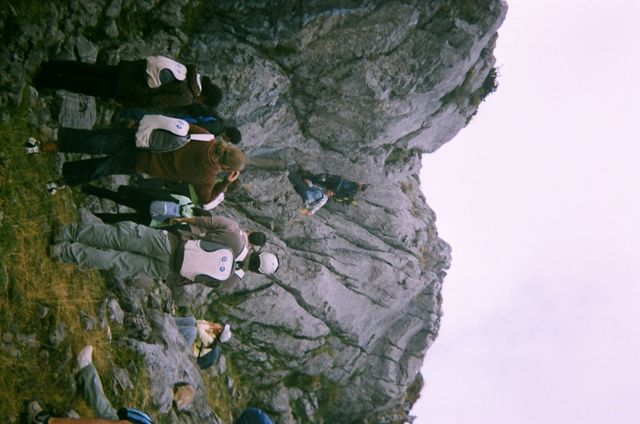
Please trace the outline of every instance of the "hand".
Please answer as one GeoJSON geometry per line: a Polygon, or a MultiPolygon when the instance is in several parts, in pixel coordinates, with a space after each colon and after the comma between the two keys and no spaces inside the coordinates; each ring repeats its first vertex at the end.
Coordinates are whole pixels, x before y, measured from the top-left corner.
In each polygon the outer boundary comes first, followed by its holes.
{"type": "Polygon", "coordinates": [[[186,222],[186,218],[182,218],[178,217],[179,218],[172,218],[169,222],[169,224],[177,224],[182,222],[186,222]]]}
{"type": "Polygon", "coordinates": [[[301,212],[304,216],[309,216],[311,215],[309,210],[307,208],[303,208],[302,207],[301,212]]]}
{"type": "Polygon", "coordinates": [[[236,181],[240,174],[240,171],[233,171],[228,175],[226,179],[229,182],[231,182],[236,181]]]}

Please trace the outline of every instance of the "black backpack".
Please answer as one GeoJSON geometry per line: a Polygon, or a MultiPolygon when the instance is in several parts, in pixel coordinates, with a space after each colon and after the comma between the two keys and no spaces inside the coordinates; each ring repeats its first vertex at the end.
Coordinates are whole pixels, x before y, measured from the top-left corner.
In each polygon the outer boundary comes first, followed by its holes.
{"type": "Polygon", "coordinates": [[[201,356],[201,352],[204,346],[201,346],[198,354],[197,361],[198,366],[202,369],[206,369],[217,363],[218,360],[221,354],[221,348],[219,340],[216,337],[213,348],[207,353],[201,356]]]}

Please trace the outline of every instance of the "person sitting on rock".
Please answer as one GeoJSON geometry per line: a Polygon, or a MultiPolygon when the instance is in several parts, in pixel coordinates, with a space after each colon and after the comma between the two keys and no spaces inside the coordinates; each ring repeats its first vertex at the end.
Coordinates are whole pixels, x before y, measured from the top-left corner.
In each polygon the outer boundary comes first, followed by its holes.
{"type": "Polygon", "coordinates": [[[304,178],[297,172],[293,172],[289,174],[289,179],[296,192],[301,196],[305,206],[302,210],[302,214],[306,216],[314,215],[318,210],[326,204],[330,197],[332,197],[335,193],[331,190],[314,184],[309,180],[304,178]]]}
{"type": "Polygon", "coordinates": [[[208,77],[202,77],[194,65],[185,65],[163,56],[150,56],[145,59],[132,61],[122,61],[117,65],[92,64],[75,61],[51,61],[42,63],[35,80],[35,89],[62,89],[101,98],[114,99],[127,107],[162,106],[166,107],[185,106],[201,102],[215,108],[222,98],[222,90],[208,77]]]}
{"type": "Polygon", "coordinates": [[[247,271],[269,275],[277,270],[279,263],[278,258],[270,252],[253,251],[247,244],[247,238],[236,222],[224,217],[177,218],[177,223],[187,228],[167,230],[155,229],[127,221],[114,225],[94,223],[68,224],[54,231],[54,243],[50,248],[50,255],[53,259],[112,272],[117,279],[127,279],[142,275],[162,279],[172,278],[172,285],[199,283],[216,288],[226,288],[239,282],[247,271]]]}
{"type": "Polygon", "coordinates": [[[43,144],[31,137],[25,144],[25,149],[28,154],[35,154],[41,151],[50,152],[102,154],[107,156],[64,163],[62,169],[62,179],[47,182],[47,189],[52,194],[69,185],[84,184],[94,179],[113,174],[144,174],[160,178],[192,184],[202,204],[210,203],[220,194],[214,190],[218,180],[219,171],[229,172],[222,190],[237,179],[245,164],[246,159],[244,153],[238,149],[216,139],[214,135],[195,125],[191,125],[182,120],[156,115],[148,115],[139,125],[137,129],[97,129],[91,130],[67,128],[60,128],[57,132],[57,140],[43,144]]]}
{"type": "Polygon", "coordinates": [[[123,424],[152,424],[153,420],[145,413],[136,409],[120,408],[117,412],[105,395],[99,375],[92,361],[93,346],[89,345],[81,350],[77,356],[77,365],[76,380],[85,400],[91,407],[97,418],[86,418],[74,419],[58,417],[52,417],[37,401],[33,401],[28,405],[27,416],[29,424],[112,424],[116,423],[123,424]]]}

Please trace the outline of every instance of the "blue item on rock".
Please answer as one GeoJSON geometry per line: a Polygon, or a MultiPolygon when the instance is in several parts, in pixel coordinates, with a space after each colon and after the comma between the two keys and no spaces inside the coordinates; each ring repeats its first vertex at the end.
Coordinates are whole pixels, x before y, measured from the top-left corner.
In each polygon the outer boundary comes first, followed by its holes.
{"type": "Polygon", "coordinates": [[[236,424],[273,424],[273,422],[263,410],[256,408],[251,407],[246,409],[245,409],[241,415],[235,423],[236,424]]]}

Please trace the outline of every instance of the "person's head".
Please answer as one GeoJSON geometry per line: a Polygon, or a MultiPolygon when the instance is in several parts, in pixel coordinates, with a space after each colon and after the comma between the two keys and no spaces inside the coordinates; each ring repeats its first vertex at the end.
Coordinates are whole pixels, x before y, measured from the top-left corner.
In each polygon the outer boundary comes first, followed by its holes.
{"type": "Polygon", "coordinates": [[[202,89],[198,97],[202,103],[203,103],[214,108],[218,106],[222,98],[222,90],[216,85],[212,81],[210,77],[204,76],[201,79],[201,83],[202,89]]]}
{"type": "Polygon", "coordinates": [[[263,233],[258,231],[254,231],[249,233],[247,237],[250,244],[254,246],[264,246],[266,242],[266,235],[263,233]]]}
{"type": "Polygon", "coordinates": [[[221,133],[221,137],[227,142],[235,145],[239,144],[242,138],[242,135],[239,129],[235,127],[225,127],[224,131],[221,133]]]}
{"type": "Polygon", "coordinates": [[[268,252],[252,252],[249,258],[249,264],[248,269],[253,272],[269,275],[275,273],[279,266],[279,262],[277,257],[273,254],[268,252]]]}
{"type": "Polygon", "coordinates": [[[217,151],[219,158],[219,163],[221,170],[226,171],[240,171],[244,168],[246,161],[246,156],[240,149],[233,147],[228,146],[225,142],[219,141],[219,145],[217,151]]]}
{"type": "Polygon", "coordinates": [[[358,189],[359,191],[363,191],[366,190],[367,186],[367,184],[362,183],[358,183],[358,189]]]}
{"type": "Polygon", "coordinates": [[[325,194],[327,197],[331,197],[335,195],[335,192],[333,190],[327,189],[326,191],[325,189],[325,194]]]}

